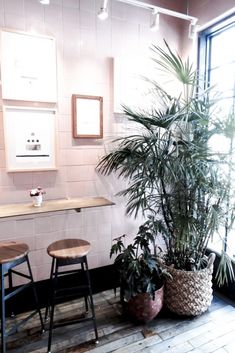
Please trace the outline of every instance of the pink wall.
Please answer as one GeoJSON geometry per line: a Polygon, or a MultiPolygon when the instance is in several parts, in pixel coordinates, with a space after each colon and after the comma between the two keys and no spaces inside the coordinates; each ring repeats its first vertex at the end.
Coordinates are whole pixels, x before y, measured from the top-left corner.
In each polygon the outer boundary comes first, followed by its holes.
{"type": "Polygon", "coordinates": [[[202,1],[189,0],[189,14],[198,18],[199,19],[198,24],[201,26],[217,17],[221,15],[232,8],[235,8],[235,4],[234,0],[200,0],[202,1]]]}
{"type": "MultiPolygon", "coordinates": [[[[29,189],[39,185],[46,189],[45,199],[87,196],[104,196],[115,201],[117,206],[87,210],[77,213],[73,211],[46,214],[39,216],[17,217],[0,221],[0,239],[17,239],[28,243],[31,251],[30,256],[36,281],[49,277],[50,259],[46,252],[48,243],[66,237],[81,237],[92,242],[92,250],[89,256],[90,267],[100,267],[110,263],[109,254],[112,238],[127,233],[134,236],[140,221],[124,217],[124,200],[114,196],[121,184],[114,177],[104,178],[95,172],[95,166],[107,147],[109,139],[126,130],[126,122],[112,113],[113,101],[113,93],[112,58],[116,56],[148,53],[150,43],[163,44],[163,37],[175,48],[180,51],[181,42],[179,22],[170,17],[162,16],[160,32],[153,33],[149,30],[150,16],[148,11],[123,4],[113,0],[111,4],[111,15],[106,22],[101,22],[95,17],[101,2],[97,0],[51,0],[51,6],[42,6],[35,0],[0,0],[0,27],[24,31],[30,31],[55,37],[57,46],[58,100],[57,109],[58,171],[9,173],[6,171],[3,132],[2,105],[8,103],[0,101],[0,204],[23,202],[30,202],[29,189]],[[78,140],[72,139],[71,120],[71,97],[72,93],[104,96],[104,141],[78,140]]],[[[174,8],[172,0],[159,0],[154,3],[180,11],[183,2],[178,0],[178,6],[174,8]]]]}

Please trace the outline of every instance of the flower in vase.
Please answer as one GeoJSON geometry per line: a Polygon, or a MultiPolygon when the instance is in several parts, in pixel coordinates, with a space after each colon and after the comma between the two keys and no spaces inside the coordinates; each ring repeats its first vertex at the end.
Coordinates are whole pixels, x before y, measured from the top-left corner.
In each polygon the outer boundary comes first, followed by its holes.
{"type": "Polygon", "coordinates": [[[42,195],[46,193],[46,191],[42,189],[42,188],[38,186],[39,187],[30,190],[30,195],[31,197],[36,196],[42,195]]]}

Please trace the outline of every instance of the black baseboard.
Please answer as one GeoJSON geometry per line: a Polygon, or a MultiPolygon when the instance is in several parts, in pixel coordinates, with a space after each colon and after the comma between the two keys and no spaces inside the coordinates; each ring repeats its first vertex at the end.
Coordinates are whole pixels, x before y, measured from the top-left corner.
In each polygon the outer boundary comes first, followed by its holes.
{"type": "MultiPolygon", "coordinates": [[[[92,291],[94,294],[103,291],[114,288],[118,286],[118,278],[115,272],[113,265],[92,269],[89,271],[91,280],[92,287],[92,291]]],[[[31,310],[35,310],[35,303],[33,295],[32,288],[30,287],[24,290],[6,302],[6,316],[10,316],[13,311],[15,315],[21,313],[31,310]]],[[[50,282],[48,278],[48,280],[39,281],[35,283],[37,291],[39,301],[41,309],[47,305],[50,286],[50,282]]],[[[73,287],[81,283],[81,276],[72,274],[73,275],[67,275],[61,282],[61,286],[66,286],[73,287]]],[[[69,300],[71,300],[80,297],[75,293],[69,300]]],[[[68,300],[68,298],[61,300],[61,302],[68,300]]]]}

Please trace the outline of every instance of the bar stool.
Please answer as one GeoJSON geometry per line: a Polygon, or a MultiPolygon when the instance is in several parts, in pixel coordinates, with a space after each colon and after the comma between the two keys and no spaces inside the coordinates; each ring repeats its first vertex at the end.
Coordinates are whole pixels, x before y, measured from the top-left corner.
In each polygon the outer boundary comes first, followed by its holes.
{"type": "Polygon", "coordinates": [[[48,310],[50,307],[50,321],[49,328],[48,349],[48,353],[51,351],[52,335],[52,330],[55,328],[77,323],[89,320],[93,320],[95,335],[95,342],[98,343],[98,334],[95,313],[92,294],[90,278],[87,261],[87,255],[91,246],[89,242],[81,239],[64,239],[51,243],[47,249],[48,254],[52,257],[52,262],[50,278],[52,286],[52,291],[49,306],[46,310],[45,315],[47,319],[48,310]],[[86,310],[88,313],[88,300],[89,298],[92,316],[68,321],[61,323],[54,324],[54,310],[56,300],[70,296],[74,296],[75,291],[78,294],[83,294],[85,301],[86,310]],[[69,274],[77,274],[82,272],[84,274],[86,279],[85,284],[79,284],[74,287],[59,288],[58,281],[59,276],[65,276],[69,274]],[[58,271],[61,266],[80,264],[79,269],[64,271],[58,271]]]}
{"type": "Polygon", "coordinates": [[[20,242],[8,241],[10,242],[0,242],[0,268],[1,290],[1,340],[2,352],[6,353],[6,341],[8,336],[18,331],[19,326],[25,323],[30,319],[38,312],[41,324],[42,332],[44,331],[44,326],[40,309],[39,308],[38,299],[34,282],[30,265],[28,255],[29,250],[28,245],[20,242]],[[32,286],[36,308],[36,310],[34,311],[24,319],[12,326],[7,333],[6,328],[5,303],[9,298],[11,298],[25,289],[30,286],[32,286]],[[13,290],[12,279],[12,274],[14,274],[26,278],[31,281],[13,290]],[[28,271],[29,274],[27,275],[21,272],[14,270],[13,268],[25,262],[27,263],[28,271]],[[9,288],[10,290],[8,294],[5,294],[5,283],[4,278],[8,275],[9,283],[9,288]]]}

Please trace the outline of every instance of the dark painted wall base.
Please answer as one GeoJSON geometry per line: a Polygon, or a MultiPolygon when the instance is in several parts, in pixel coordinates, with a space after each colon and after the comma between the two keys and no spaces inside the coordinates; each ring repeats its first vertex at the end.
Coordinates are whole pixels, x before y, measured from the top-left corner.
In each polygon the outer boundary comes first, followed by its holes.
{"type": "MultiPolygon", "coordinates": [[[[114,270],[113,265],[108,266],[89,270],[90,274],[93,293],[97,293],[106,290],[114,288],[118,286],[118,278],[116,273],[114,270]]],[[[34,298],[33,295],[32,288],[27,288],[19,294],[14,297],[6,302],[6,315],[9,316],[13,312],[17,314],[31,310],[35,308],[34,298]]],[[[40,305],[41,308],[46,306],[48,298],[50,286],[49,278],[48,280],[36,282],[36,286],[40,305]]],[[[77,275],[68,275],[61,281],[61,285],[69,286],[72,287],[80,283],[81,283],[81,276],[77,275]]],[[[74,299],[79,296],[75,294],[74,296],[69,299],[70,300],[74,299]]]]}

